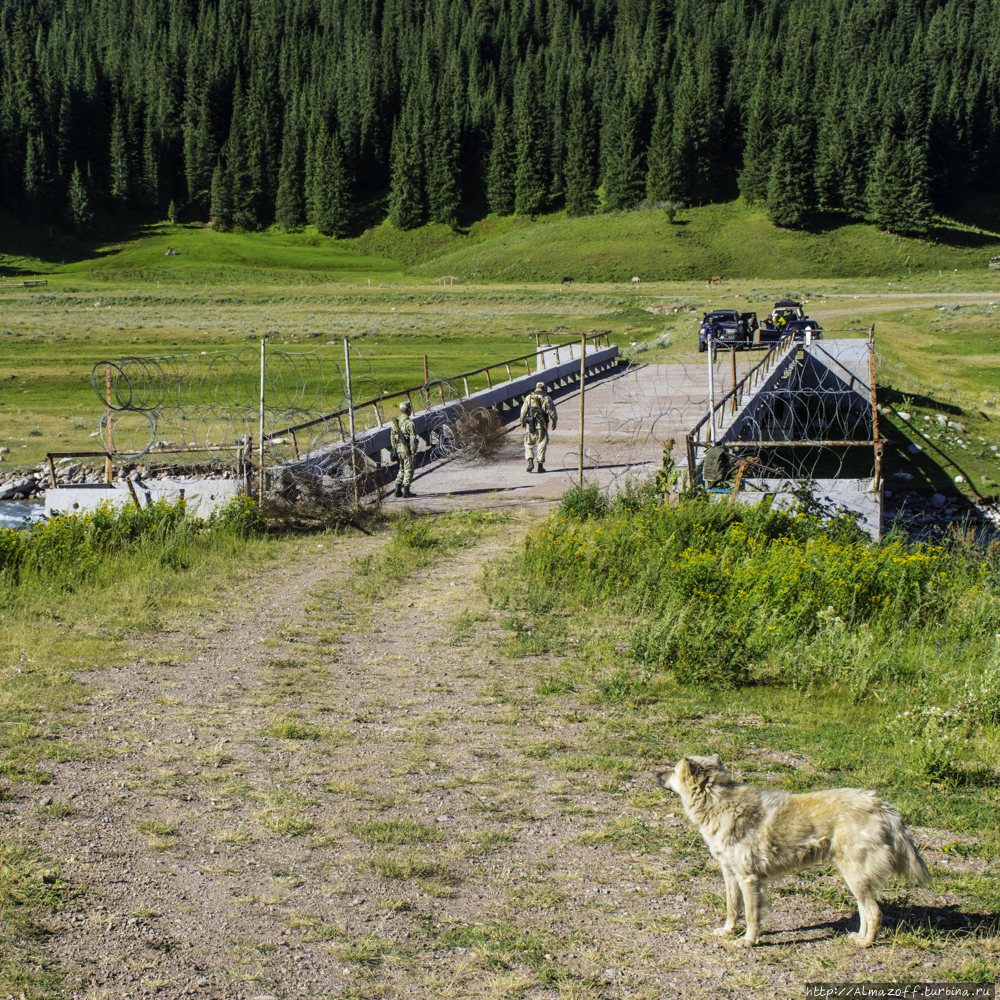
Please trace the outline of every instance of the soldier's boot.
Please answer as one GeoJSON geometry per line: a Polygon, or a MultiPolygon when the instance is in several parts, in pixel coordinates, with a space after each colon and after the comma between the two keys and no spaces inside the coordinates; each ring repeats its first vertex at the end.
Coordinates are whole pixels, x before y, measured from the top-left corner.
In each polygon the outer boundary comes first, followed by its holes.
{"type": "Polygon", "coordinates": [[[537,468],[537,473],[543,473],[546,471],[544,467],[540,462],[537,468]]]}
{"type": "Polygon", "coordinates": [[[403,489],[402,485],[397,483],[395,489],[394,497],[398,498],[403,496],[403,489]]]}
{"type": "Polygon", "coordinates": [[[534,467],[534,463],[533,458],[529,457],[527,461],[526,471],[530,473],[533,472],[534,467]]]}
{"type": "Polygon", "coordinates": [[[408,485],[403,487],[403,498],[409,498],[415,496],[408,485]]]}

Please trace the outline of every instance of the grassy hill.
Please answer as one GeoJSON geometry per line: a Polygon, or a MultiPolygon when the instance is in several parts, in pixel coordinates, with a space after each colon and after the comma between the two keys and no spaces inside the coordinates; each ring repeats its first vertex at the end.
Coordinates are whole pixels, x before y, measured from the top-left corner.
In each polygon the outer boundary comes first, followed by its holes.
{"type": "Polygon", "coordinates": [[[728,280],[777,280],[915,277],[985,271],[988,258],[1000,254],[1000,214],[994,201],[983,197],[961,207],[957,219],[941,220],[929,241],[901,239],[836,215],[824,216],[809,230],[789,231],[773,228],[762,210],[735,202],[687,210],[671,225],[661,211],[638,211],[572,219],[559,212],[535,219],[489,217],[459,231],[435,224],[404,233],[383,222],[354,239],[331,240],[314,232],[217,233],[199,224],[146,226],[113,242],[84,243],[58,234],[49,236],[12,223],[0,226],[0,274],[41,274],[85,284],[201,286],[280,286],[359,282],[430,281],[450,274],[469,282],[557,282],[568,275],[578,282],[623,282],[637,275],[644,281],[703,281],[716,274],[728,280]],[[168,246],[178,255],[165,257],[168,246]]]}

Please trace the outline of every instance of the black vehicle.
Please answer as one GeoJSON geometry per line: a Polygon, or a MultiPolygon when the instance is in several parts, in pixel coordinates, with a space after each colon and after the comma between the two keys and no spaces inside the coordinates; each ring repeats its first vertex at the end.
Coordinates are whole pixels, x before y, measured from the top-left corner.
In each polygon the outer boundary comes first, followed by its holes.
{"type": "Polygon", "coordinates": [[[808,337],[812,340],[822,337],[822,331],[818,322],[805,314],[801,303],[793,300],[781,300],[776,302],[770,317],[761,323],[759,339],[761,343],[775,343],[787,334],[793,334],[795,341],[805,341],[808,337]]]}
{"type": "Polygon", "coordinates": [[[734,310],[719,310],[704,314],[699,331],[699,353],[708,350],[706,326],[710,323],[714,324],[716,331],[716,344],[728,347],[733,345],[746,348],[752,346],[755,332],[758,328],[758,321],[756,313],[740,313],[734,310]]]}

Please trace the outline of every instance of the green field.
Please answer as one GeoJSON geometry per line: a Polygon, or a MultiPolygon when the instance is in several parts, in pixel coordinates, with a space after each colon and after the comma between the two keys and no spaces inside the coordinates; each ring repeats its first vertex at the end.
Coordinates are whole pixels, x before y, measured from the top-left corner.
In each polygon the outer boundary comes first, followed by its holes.
{"type": "MultiPolygon", "coordinates": [[[[991,446],[999,441],[1000,367],[994,361],[1000,333],[993,295],[1000,301],[1000,273],[986,269],[987,257],[999,254],[998,217],[994,203],[985,201],[956,220],[943,221],[934,241],[902,241],[860,223],[800,232],[775,231],[760,212],[735,203],[684,211],[674,226],[656,211],[567,219],[561,213],[539,219],[488,218],[461,232],[434,225],[403,234],[383,224],[352,240],[331,240],[312,233],[215,233],[201,225],[151,225],[114,243],[88,246],[66,237],[47,237],[9,222],[0,228],[0,269],[10,277],[46,274],[48,288],[0,290],[0,434],[12,465],[33,466],[49,451],[90,449],[101,408],[89,382],[93,364],[109,358],[232,353],[266,337],[273,350],[319,353],[331,370],[343,356],[342,339],[349,336],[357,349],[354,373],[362,399],[422,383],[425,353],[432,376],[445,378],[533,351],[536,334],[607,330],[622,348],[666,336],[668,346],[642,355],[642,360],[697,363],[693,337],[701,309],[731,306],[765,313],[777,297],[803,297],[827,329],[846,328],[859,336],[875,322],[883,400],[913,411],[919,421],[940,412],[965,425],[972,442],[936,439],[915,461],[905,451],[914,427],[885,416],[902,449],[889,451],[890,472],[901,467],[935,489],[963,474],[977,491],[1000,474],[991,446]],[[690,311],[664,317],[648,310],[680,304],[690,311]],[[709,287],[705,278],[718,274],[724,281],[709,287]],[[444,275],[456,283],[431,283],[444,275]]],[[[482,375],[469,388],[486,386],[482,375]]]]}

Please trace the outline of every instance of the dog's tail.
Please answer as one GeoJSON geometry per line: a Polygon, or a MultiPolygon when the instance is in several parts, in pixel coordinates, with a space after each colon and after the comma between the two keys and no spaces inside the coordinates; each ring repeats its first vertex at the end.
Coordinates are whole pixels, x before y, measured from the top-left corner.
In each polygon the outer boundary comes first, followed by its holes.
{"type": "Polygon", "coordinates": [[[915,846],[898,811],[893,807],[885,804],[885,816],[888,824],[891,843],[893,874],[915,884],[925,884],[931,881],[930,873],[915,846]]]}

